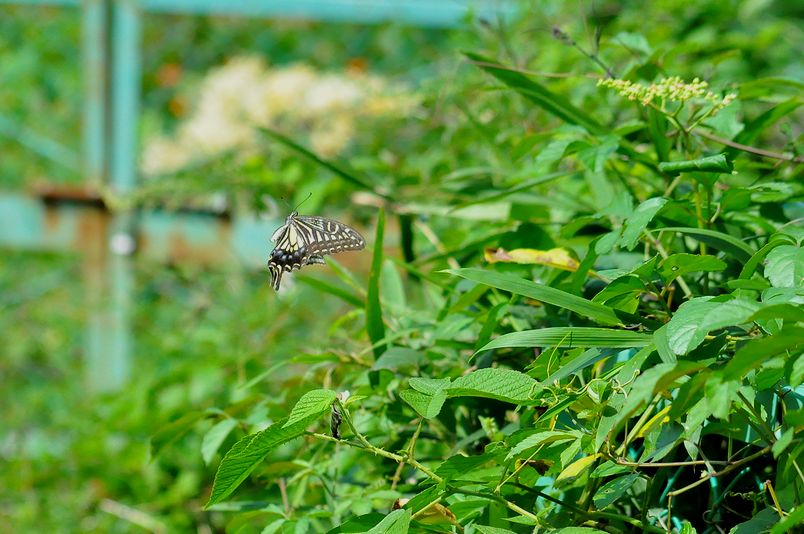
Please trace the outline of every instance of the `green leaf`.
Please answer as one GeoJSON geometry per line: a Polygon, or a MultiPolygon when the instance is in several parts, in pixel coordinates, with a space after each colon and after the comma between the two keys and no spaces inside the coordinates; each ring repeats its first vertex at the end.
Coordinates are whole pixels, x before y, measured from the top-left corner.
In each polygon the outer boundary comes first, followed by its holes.
{"type": "Polygon", "coordinates": [[[545,444],[568,441],[574,441],[580,439],[580,434],[576,432],[558,431],[545,431],[534,434],[527,437],[515,445],[511,449],[506,457],[506,461],[509,461],[524,453],[528,452],[535,448],[545,444]]]}
{"type": "Polygon", "coordinates": [[[400,509],[391,512],[378,524],[368,531],[368,534],[407,534],[411,518],[411,514],[410,510],[404,509],[400,509]]]}
{"type": "Polygon", "coordinates": [[[791,288],[802,287],[802,282],[804,279],[804,248],[790,245],[782,245],[769,252],[767,256],[765,271],[765,275],[773,287],[784,287],[791,288]]]}
{"type": "Polygon", "coordinates": [[[574,480],[579,477],[597,461],[599,455],[595,454],[593,455],[585,456],[573,462],[564,469],[556,478],[556,483],[564,482],[574,480]]]}
{"type": "Polygon", "coordinates": [[[652,341],[652,336],[648,334],[625,330],[588,327],[553,327],[505,334],[493,340],[483,347],[480,351],[500,348],[521,347],[603,347],[622,348],[643,347],[649,345],[652,341]]]}
{"type": "Polygon", "coordinates": [[[729,254],[737,260],[741,262],[747,262],[756,251],[742,241],[730,235],[712,230],[687,227],[666,227],[654,230],[663,232],[667,231],[671,231],[689,235],[717,249],[729,254]]]}
{"type": "Polygon", "coordinates": [[[721,271],[728,267],[726,263],[714,256],[681,253],[668,256],[660,265],[659,272],[668,284],[676,278],[692,272],[708,272],[721,271]]]}
{"type": "Polygon", "coordinates": [[[432,419],[438,415],[446,399],[446,392],[443,388],[431,395],[412,389],[404,390],[399,393],[400,397],[419,413],[423,418],[432,419]]]}
{"type": "Polygon", "coordinates": [[[593,498],[594,503],[597,509],[601,510],[621,498],[639,477],[639,473],[633,473],[628,475],[622,476],[609,481],[597,490],[593,498]]]}
{"type": "Polygon", "coordinates": [[[285,426],[287,419],[280,420],[262,431],[245,437],[236,443],[227,453],[222,460],[216,473],[210,497],[206,505],[206,509],[221,501],[230,495],[264,459],[269,453],[281,445],[302,435],[308,426],[323,415],[324,411],[320,413],[314,413],[290,426],[285,426]]]}
{"type": "Polygon", "coordinates": [[[654,197],[643,202],[636,208],[631,216],[626,219],[622,233],[619,241],[619,245],[627,248],[631,251],[636,245],[640,236],[650,222],[668,201],[666,198],[658,197],[654,197]]]}
{"type": "Polygon", "coordinates": [[[778,234],[771,237],[771,240],[758,250],[743,267],[738,278],[747,280],[751,278],[759,265],[774,248],[788,244],[793,244],[792,240],[788,237],[782,234],[778,234]]]}
{"type": "Polygon", "coordinates": [[[237,421],[231,418],[227,418],[220,421],[211,428],[204,436],[201,447],[202,458],[207,465],[211,462],[212,458],[218,450],[228,435],[237,425],[237,421]]]}
{"type": "Polygon", "coordinates": [[[766,533],[772,527],[779,522],[780,517],[778,512],[771,508],[765,508],[761,510],[748,521],[735,525],[729,532],[729,534],[749,534],[766,533]]]}
{"type": "Polygon", "coordinates": [[[442,463],[435,469],[435,473],[447,481],[459,478],[472,471],[484,464],[494,460],[494,456],[486,454],[467,456],[460,455],[452,456],[442,463]]]}
{"type": "Polygon", "coordinates": [[[486,368],[477,370],[454,380],[447,390],[449,398],[467,396],[489,398],[495,399],[516,404],[522,404],[531,402],[530,394],[538,387],[538,382],[529,376],[518,371],[496,368],[486,368]]]}
{"type": "Polygon", "coordinates": [[[336,392],[332,390],[318,389],[305,393],[297,402],[293,408],[289,417],[284,427],[289,427],[316,414],[320,415],[326,412],[331,406],[336,398],[336,392]]]}
{"type": "Polygon", "coordinates": [[[728,380],[735,380],[740,379],[753,369],[757,368],[769,358],[788,350],[793,350],[800,346],[804,337],[804,328],[799,326],[787,326],[778,333],[772,336],[762,337],[752,340],[739,349],[723,370],[724,378],[728,380]]]}
{"type": "Polygon", "coordinates": [[[343,523],[337,527],[327,532],[327,534],[363,533],[367,532],[385,518],[385,515],[375,512],[365,514],[353,517],[343,523]]]}
{"type": "Polygon", "coordinates": [[[430,395],[434,395],[439,391],[449,386],[452,381],[448,378],[436,379],[424,377],[414,377],[409,380],[409,385],[417,391],[430,395]]]}
{"type": "Polygon", "coordinates": [[[551,287],[536,283],[510,274],[471,268],[464,268],[446,271],[452,274],[470,280],[559,307],[564,308],[603,324],[612,325],[620,324],[622,322],[614,310],[608,307],[551,287]]]}
{"type": "Polygon", "coordinates": [[[686,302],[680,306],[668,324],[666,329],[668,344],[675,355],[685,355],[699,345],[712,330],[748,323],[755,312],[762,306],[758,302],[741,299],[735,299],[724,302],[712,302],[709,297],[699,297],[686,302]]]}
{"type": "Polygon", "coordinates": [[[283,145],[333,173],[348,182],[361,188],[375,193],[381,196],[386,196],[375,191],[373,186],[369,181],[362,178],[351,172],[349,172],[339,165],[321,158],[306,148],[300,145],[284,135],[283,134],[269,128],[259,127],[257,130],[267,137],[279,142],[283,145]]]}
{"type": "Polygon", "coordinates": [[[724,152],[720,154],[691,160],[672,162],[659,162],[659,169],[669,174],[676,174],[684,172],[728,173],[732,172],[733,166],[724,152]]]}
{"type": "Polygon", "coordinates": [[[384,209],[380,209],[377,225],[371,269],[369,277],[366,305],[366,328],[369,338],[374,346],[374,352],[375,358],[379,358],[385,350],[386,345],[380,342],[385,338],[385,328],[380,300],[379,283],[383,261],[383,243],[385,216],[384,209]]]}
{"type": "Polygon", "coordinates": [[[668,121],[665,115],[653,108],[648,108],[648,129],[655,148],[658,161],[665,161],[669,158],[670,148],[671,148],[670,141],[666,134],[668,129],[668,121]]]}

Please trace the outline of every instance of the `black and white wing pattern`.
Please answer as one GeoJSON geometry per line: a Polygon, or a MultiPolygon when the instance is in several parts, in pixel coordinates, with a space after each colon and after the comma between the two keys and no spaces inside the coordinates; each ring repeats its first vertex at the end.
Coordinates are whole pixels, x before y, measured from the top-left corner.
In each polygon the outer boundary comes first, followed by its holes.
{"type": "Polygon", "coordinates": [[[307,265],[324,263],[323,256],[345,251],[363,249],[366,241],[356,230],[342,223],[322,217],[310,216],[300,216],[294,211],[270,239],[276,244],[267,263],[271,274],[271,284],[274,289],[278,291],[283,272],[289,272],[307,265]]]}

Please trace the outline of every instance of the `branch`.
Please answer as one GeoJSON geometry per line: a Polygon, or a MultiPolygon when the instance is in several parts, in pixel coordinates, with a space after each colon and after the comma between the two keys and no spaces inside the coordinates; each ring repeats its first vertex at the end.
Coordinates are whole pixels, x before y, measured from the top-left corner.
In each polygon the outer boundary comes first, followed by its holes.
{"type": "Polygon", "coordinates": [[[804,162],[804,157],[785,154],[766,150],[742,144],[726,139],[719,137],[704,130],[696,130],[691,133],[693,133],[717,143],[760,156],[798,163],[804,162]]]}

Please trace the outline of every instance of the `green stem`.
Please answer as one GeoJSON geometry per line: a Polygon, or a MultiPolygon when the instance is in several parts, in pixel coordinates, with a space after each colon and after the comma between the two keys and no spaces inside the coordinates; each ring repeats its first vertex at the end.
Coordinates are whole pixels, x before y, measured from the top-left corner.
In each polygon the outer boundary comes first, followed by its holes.
{"type": "Polygon", "coordinates": [[[417,461],[409,453],[405,456],[399,455],[385,450],[370,443],[363,435],[358,432],[351,419],[349,412],[343,406],[339,400],[335,400],[348,426],[358,441],[362,444],[364,448],[372,452],[377,455],[393,460],[399,463],[405,462],[416,468],[430,478],[440,483],[443,479],[437,475],[431,470],[417,461]]]}

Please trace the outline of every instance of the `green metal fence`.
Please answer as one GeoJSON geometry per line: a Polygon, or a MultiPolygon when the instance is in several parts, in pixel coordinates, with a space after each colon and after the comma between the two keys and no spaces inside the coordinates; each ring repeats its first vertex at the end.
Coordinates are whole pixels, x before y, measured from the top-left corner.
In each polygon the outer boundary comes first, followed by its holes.
{"type": "Polygon", "coordinates": [[[0,247],[31,250],[76,251],[81,253],[87,300],[92,312],[87,327],[86,366],[89,385],[96,390],[116,389],[126,381],[132,365],[132,339],[130,323],[132,284],[132,259],[134,254],[160,261],[185,260],[209,263],[235,261],[252,267],[264,265],[268,236],[277,223],[240,215],[231,220],[210,214],[117,210],[104,205],[99,188],[107,188],[117,194],[126,194],[136,187],[138,176],[137,165],[143,16],[146,12],[288,18],[369,24],[389,21],[425,27],[452,27],[467,21],[470,15],[489,17],[509,16],[513,8],[502,0],[53,0],[0,0],[0,5],[47,6],[80,9],[82,16],[81,66],[83,71],[82,154],[74,154],[56,141],[31,132],[7,119],[0,108],[0,135],[10,136],[32,151],[32,157],[44,157],[81,171],[86,185],[81,188],[44,188],[32,194],[0,191],[0,247]]]}

